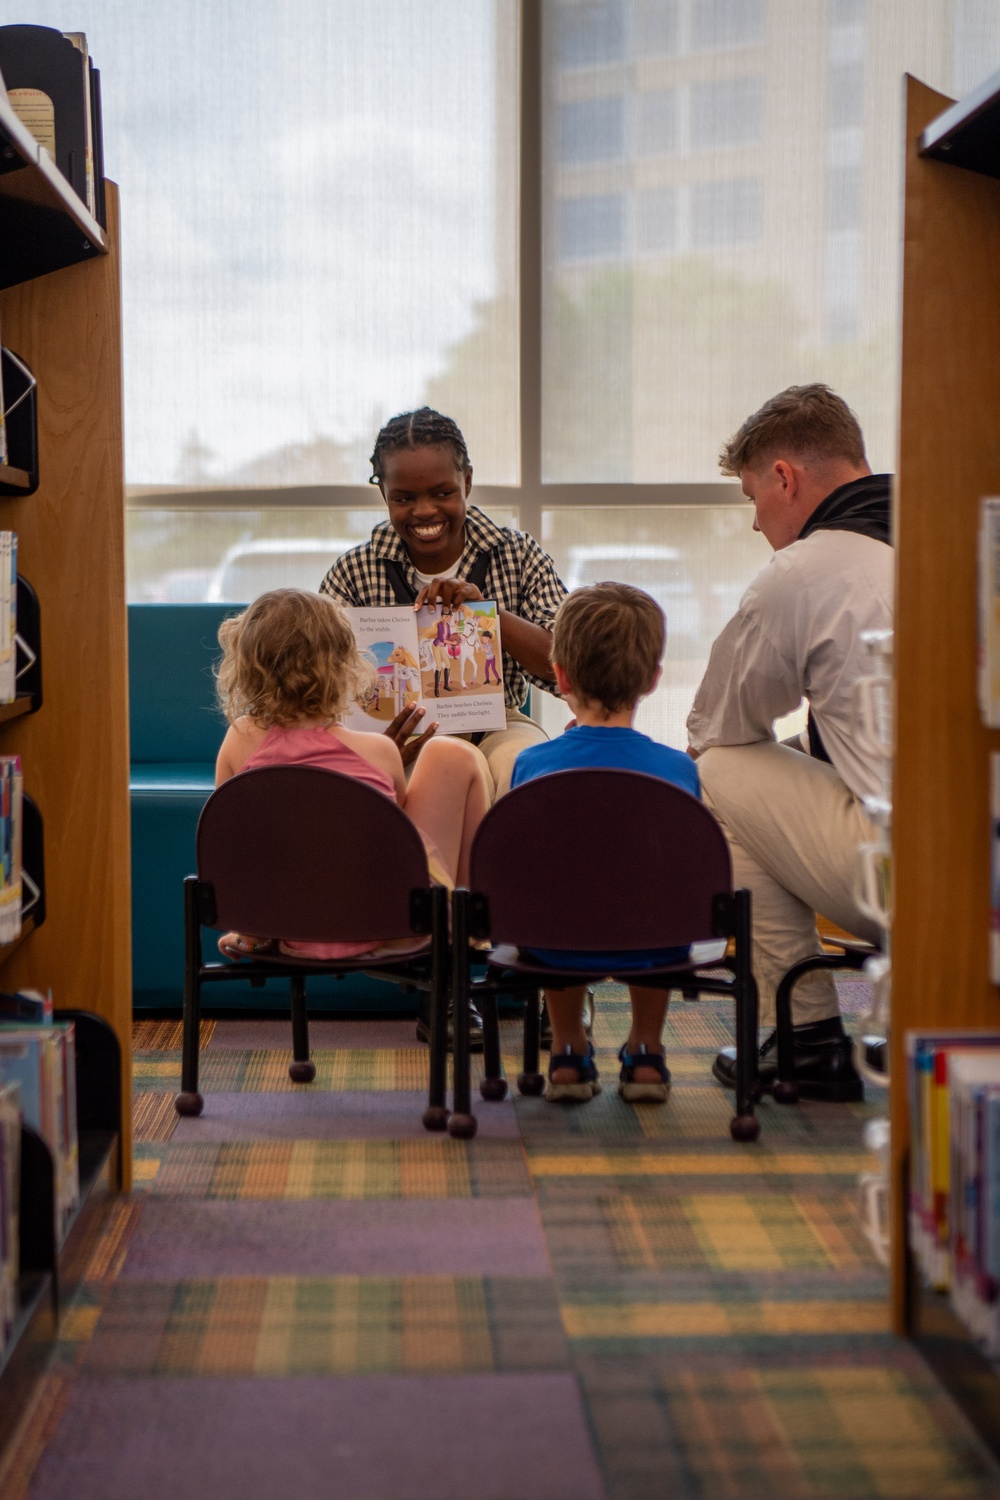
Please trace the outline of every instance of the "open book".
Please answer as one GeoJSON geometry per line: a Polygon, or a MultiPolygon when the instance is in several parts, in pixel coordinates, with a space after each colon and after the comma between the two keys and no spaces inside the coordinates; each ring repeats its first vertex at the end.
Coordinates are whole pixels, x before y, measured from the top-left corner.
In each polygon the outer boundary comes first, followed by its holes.
{"type": "Polygon", "coordinates": [[[416,732],[421,732],[435,721],[443,733],[471,733],[505,729],[506,723],[498,613],[494,602],[470,601],[447,613],[440,606],[424,607],[417,611],[407,607],[365,608],[349,607],[345,610],[360,650],[368,652],[375,662],[375,678],[366,700],[358,702],[343,721],[348,728],[383,732],[390,721],[406,707],[423,706],[426,711],[416,732]]]}

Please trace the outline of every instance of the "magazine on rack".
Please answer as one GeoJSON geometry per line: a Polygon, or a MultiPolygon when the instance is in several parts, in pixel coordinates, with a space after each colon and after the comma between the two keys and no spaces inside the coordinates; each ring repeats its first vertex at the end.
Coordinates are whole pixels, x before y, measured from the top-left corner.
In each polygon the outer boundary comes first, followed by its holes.
{"type": "Polygon", "coordinates": [[[381,732],[405,707],[425,707],[416,733],[436,721],[441,733],[478,733],[506,728],[506,718],[498,615],[496,603],[476,600],[447,611],[440,606],[424,607],[417,611],[407,607],[345,609],[360,650],[369,653],[375,664],[375,676],[368,697],[356,703],[343,722],[349,728],[381,732]]]}

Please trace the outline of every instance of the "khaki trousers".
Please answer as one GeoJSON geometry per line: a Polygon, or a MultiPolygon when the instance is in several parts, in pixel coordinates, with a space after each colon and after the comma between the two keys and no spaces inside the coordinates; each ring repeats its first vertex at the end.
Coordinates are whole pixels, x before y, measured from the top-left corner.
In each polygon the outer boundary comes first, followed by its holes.
{"type": "Polygon", "coordinates": [[[521,751],[530,746],[545,742],[549,737],[539,724],[518,710],[507,708],[507,729],[487,733],[477,748],[483,762],[482,768],[491,802],[509,791],[514,763],[521,751]]]}
{"type": "MultiPolygon", "coordinates": [[[[817,913],[865,941],[879,941],[877,926],[858,909],[854,891],[858,845],[874,840],[876,833],[859,800],[849,791],[832,766],[786,746],[767,741],[744,746],[711,748],[697,762],[705,801],[726,831],[733,859],[735,886],[749,888],[752,894],[754,970],[760,992],[762,1024],[773,1025],[775,989],[787,970],[798,960],[822,951],[815,919],[817,913]]],[[[797,1025],[838,1015],[837,991],[831,971],[806,975],[793,990],[793,1018],[797,1025]]]]}

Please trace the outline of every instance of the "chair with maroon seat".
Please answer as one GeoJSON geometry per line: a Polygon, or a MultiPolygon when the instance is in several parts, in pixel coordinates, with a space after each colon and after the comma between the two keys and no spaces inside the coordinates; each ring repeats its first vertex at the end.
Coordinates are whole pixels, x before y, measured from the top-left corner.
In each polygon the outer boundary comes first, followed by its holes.
{"type": "Polygon", "coordinates": [[[780,1103],[798,1103],[799,1090],[796,1078],[794,1035],[792,1008],[792,991],[800,979],[810,972],[844,970],[863,971],[868,961],[878,956],[880,949],[860,939],[830,935],[823,935],[825,951],[808,956],[792,965],[778,984],[775,996],[775,1019],[777,1062],[777,1077],[773,1089],[773,1098],[780,1103]]]}
{"type": "Polygon", "coordinates": [[[430,993],[432,1020],[446,1019],[448,970],[447,891],[431,884],[425,850],[418,831],[395,802],[376,789],[331,770],[305,766],[278,766],[244,772],[227,781],[208,798],[199,821],[196,840],[197,874],[184,880],[185,952],[182,1083],[174,1105],[181,1115],[200,1115],[204,1103],[198,1090],[200,995],[203,985],[233,980],[289,978],[294,1058],[288,1072],[295,1082],[311,1082],[316,1072],[309,1056],[306,985],[309,974],[365,973],[430,993]],[[201,962],[202,926],[297,942],[347,942],[431,938],[411,953],[319,961],[279,955],[243,962],[201,962]]]}
{"type": "MultiPolygon", "coordinates": [[[[452,990],[456,1017],[465,1015],[463,997],[471,994],[483,1012],[485,1059],[484,1099],[503,1099],[507,1087],[501,1072],[496,996],[500,992],[525,992],[524,1065],[517,1084],[522,1094],[541,1094],[545,1082],[538,1071],[540,993],[544,988],[561,989],[603,979],[608,973],[599,963],[587,971],[547,966],[531,957],[531,950],[626,951],[688,947],[688,961],[652,970],[615,971],[616,981],[734,998],[736,1010],[737,1069],[736,1112],[730,1131],[737,1140],[756,1140],[760,1130],[753,1110],[757,1085],[757,991],[751,968],[751,912],[749,891],[733,889],[731,855],[719,823],[698,799],[663,780],[627,770],[571,770],[532,780],[501,798],[483,820],[470,853],[470,890],[455,890],[452,899],[452,990]],[[484,980],[472,981],[470,941],[488,938],[493,943],[484,980]],[[733,957],[725,957],[728,938],[736,939],[733,957]]],[[[454,1110],[449,1120],[444,1093],[443,1041],[431,1065],[432,1089],[424,1125],[462,1137],[473,1135],[466,1027],[455,1025],[454,1110]]]]}

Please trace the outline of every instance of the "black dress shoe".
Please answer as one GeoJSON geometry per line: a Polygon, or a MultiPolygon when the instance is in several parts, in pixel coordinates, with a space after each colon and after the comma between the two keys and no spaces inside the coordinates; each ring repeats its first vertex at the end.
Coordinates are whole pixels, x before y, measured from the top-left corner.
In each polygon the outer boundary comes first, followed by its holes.
{"type": "MultiPolygon", "coordinates": [[[[469,1050],[474,1053],[482,1052],[484,1048],[482,1019],[471,999],[468,1003],[469,1025],[469,1050]]],[[[426,1045],[430,1045],[430,1018],[422,1012],[419,1016],[416,1025],[416,1039],[426,1045]]],[[[449,1009],[447,1033],[447,1043],[449,1050],[453,1049],[454,1040],[452,1011],[449,1009]]]]}
{"type": "MultiPolygon", "coordinates": [[[[802,1098],[836,1102],[854,1102],[864,1098],[863,1083],[854,1066],[850,1038],[845,1035],[839,1017],[794,1028],[795,1080],[802,1098]]],[[[777,1076],[777,1033],[773,1032],[760,1048],[758,1064],[760,1086],[764,1092],[772,1092],[777,1076]]],[[[712,1070],[716,1079],[726,1087],[736,1088],[736,1048],[725,1048],[716,1057],[712,1070]]]]}
{"type": "MultiPolygon", "coordinates": [[[[585,995],[583,1013],[583,1025],[588,1041],[593,1041],[593,1027],[596,1004],[594,991],[588,987],[585,995]]],[[[552,1028],[547,1006],[543,1000],[540,1019],[539,1049],[543,1051],[551,1051],[552,1041],[552,1028]]]]}

